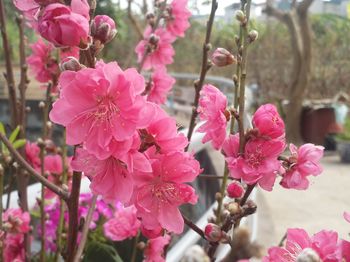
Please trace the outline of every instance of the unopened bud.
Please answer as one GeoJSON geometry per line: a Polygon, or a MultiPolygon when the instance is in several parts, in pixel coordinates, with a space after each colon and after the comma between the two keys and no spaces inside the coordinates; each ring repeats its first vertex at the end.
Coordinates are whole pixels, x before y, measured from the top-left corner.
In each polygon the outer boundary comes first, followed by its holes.
{"type": "Polygon", "coordinates": [[[48,129],[51,129],[53,124],[52,123],[51,121],[47,121],[46,125],[48,129]]]}
{"type": "Polygon", "coordinates": [[[241,211],[241,209],[239,203],[235,202],[231,202],[226,205],[226,209],[229,211],[230,215],[234,215],[240,213],[241,211]]]}
{"type": "Polygon", "coordinates": [[[227,188],[227,195],[231,198],[238,198],[242,197],[243,193],[244,193],[244,189],[242,185],[237,181],[234,181],[228,185],[227,188]]]}
{"type": "Polygon", "coordinates": [[[12,164],[15,169],[18,169],[19,168],[19,164],[17,162],[13,162],[13,164],[12,164]]]}
{"type": "Polygon", "coordinates": [[[150,13],[146,15],[146,18],[149,25],[153,27],[155,24],[155,15],[152,13],[150,13]]]}
{"type": "Polygon", "coordinates": [[[114,38],[117,33],[117,31],[115,23],[109,16],[103,15],[99,15],[94,18],[94,19],[91,26],[91,34],[93,38],[99,40],[104,44],[109,42],[114,38]]]}
{"type": "Polygon", "coordinates": [[[43,109],[45,106],[45,102],[44,101],[40,101],[39,104],[39,108],[43,109]]]}
{"type": "Polygon", "coordinates": [[[222,199],[223,196],[222,195],[220,192],[217,192],[215,195],[215,199],[218,200],[222,199]]]}
{"type": "Polygon", "coordinates": [[[45,146],[45,143],[42,138],[38,138],[37,141],[38,146],[40,147],[45,146]]]}
{"type": "Polygon", "coordinates": [[[146,246],[145,242],[141,241],[142,242],[137,243],[137,248],[140,250],[144,250],[144,249],[146,246]]]}
{"type": "Polygon", "coordinates": [[[238,9],[235,13],[235,17],[238,21],[242,23],[246,22],[246,17],[243,11],[239,10],[238,9]]]}
{"type": "Polygon", "coordinates": [[[254,201],[250,200],[248,200],[243,207],[244,211],[244,212],[246,215],[250,215],[256,212],[257,208],[257,206],[254,201]]]}
{"type": "Polygon", "coordinates": [[[64,59],[63,60],[60,64],[60,69],[62,72],[65,71],[74,71],[76,72],[82,69],[84,66],[79,63],[78,59],[74,58],[76,57],[69,56],[64,59]]]}
{"type": "Polygon", "coordinates": [[[250,43],[255,42],[253,41],[257,40],[258,36],[258,32],[255,30],[251,30],[248,35],[248,39],[250,43]]]}
{"type": "Polygon", "coordinates": [[[31,109],[28,105],[25,109],[26,113],[32,112],[31,111],[31,109]]]}
{"type": "Polygon", "coordinates": [[[212,55],[212,56],[211,60],[213,64],[219,67],[221,67],[229,65],[237,62],[237,61],[233,55],[227,50],[223,48],[217,48],[212,55]]]}
{"type": "Polygon", "coordinates": [[[4,173],[4,169],[1,163],[0,166],[0,175],[2,176],[4,173]]]}
{"type": "Polygon", "coordinates": [[[205,232],[204,232],[207,239],[211,242],[217,242],[221,240],[223,236],[223,233],[221,229],[218,225],[210,223],[205,227],[205,232]]]}

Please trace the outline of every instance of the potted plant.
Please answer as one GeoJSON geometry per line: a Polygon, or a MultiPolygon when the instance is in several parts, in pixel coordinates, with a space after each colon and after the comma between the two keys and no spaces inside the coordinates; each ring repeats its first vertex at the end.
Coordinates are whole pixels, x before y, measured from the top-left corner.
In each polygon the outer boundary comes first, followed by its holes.
{"type": "Polygon", "coordinates": [[[340,154],[341,160],[341,162],[346,163],[350,163],[350,118],[347,118],[345,123],[344,126],[344,132],[341,132],[343,133],[337,135],[337,149],[340,154]]]}

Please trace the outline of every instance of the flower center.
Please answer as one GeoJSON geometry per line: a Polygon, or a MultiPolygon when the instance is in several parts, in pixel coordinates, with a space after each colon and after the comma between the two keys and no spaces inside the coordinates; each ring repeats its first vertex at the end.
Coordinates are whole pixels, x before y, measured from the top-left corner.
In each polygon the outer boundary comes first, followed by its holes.
{"type": "Polygon", "coordinates": [[[106,96],[98,100],[98,104],[97,109],[93,114],[95,121],[96,124],[100,124],[107,121],[108,122],[115,116],[119,114],[120,111],[118,107],[114,103],[111,97],[110,96],[106,96]]]}
{"type": "Polygon", "coordinates": [[[309,248],[304,248],[301,253],[297,256],[296,261],[297,262],[321,262],[321,260],[318,254],[313,249],[309,248]]]}
{"type": "Polygon", "coordinates": [[[156,184],[155,184],[151,190],[152,193],[154,197],[156,197],[159,201],[169,203],[173,203],[179,199],[179,192],[177,187],[172,183],[161,182],[156,184]]]}
{"type": "Polygon", "coordinates": [[[262,153],[261,147],[257,147],[255,152],[251,153],[250,154],[246,156],[246,160],[248,164],[252,167],[256,168],[261,165],[261,164],[264,160],[264,155],[262,153]]]}

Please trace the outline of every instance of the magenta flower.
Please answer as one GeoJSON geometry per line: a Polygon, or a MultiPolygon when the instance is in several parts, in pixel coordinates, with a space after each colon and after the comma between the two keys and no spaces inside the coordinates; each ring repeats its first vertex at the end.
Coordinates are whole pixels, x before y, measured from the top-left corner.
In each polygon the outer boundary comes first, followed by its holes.
{"type": "Polygon", "coordinates": [[[144,40],[141,40],[137,46],[136,45],[135,51],[137,54],[139,63],[141,62],[146,52],[148,53],[143,65],[143,69],[149,69],[159,67],[173,63],[173,57],[175,53],[174,48],[173,50],[172,44],[175,39],[169,32],[162,28],[158,28],[153,34],[151,34],[152,30],[151,27],[147,27],[144,33],[144,40]]]}
{"type": "Polygon", "coordinates": [[[54,75],[58,74],[59,70],[56,58],[52,54],[53,49],[54,51],[54,46],[50,43],[45,43],[40,37],[36,43],[30,45],[32,50],[32,54],[26,60],[28,64],[30,70],[32,74],[34,74],[36,80],[42,83],[46,83],[52,79],[54,75]]]}
{"type": "Polygon", "coordinates": [[[6,231],[12,234],[22,233],[23,234],[29,232],[30,228],[30,216],[28,212],[24,212],[19,208],[8,208],[3,214],[3,219],[4,227],[6,231]]]}
{"type": "Polygon", "coordinates": [[[183,183],[193,181],[201,171],[199,164],[190,153],[176,152],[163,155],[155,155],[151,152],[155,148],[150,148],[147,153],[152,163],[152,173],[139,172],[134,174],[137,180],[134,191],[134,203],[138,211],[138,215],[141,219],[143,224],[146,229],[151,230],[159,227],[159,225],[170,232],[179,233],[183,232],[184,222],[178,207],[183,204],[188,203],[195,204],[197,201],[197,197],[192,187],[183,183]]]}
{"type": "Polygon", "coordinates": [[[57,3],[46,6],[42,12],[38,19],[38,30],[41,36],[58,47],[73,46],[77,46],[85,48],[89,42],[89,17],[88,13],[89,7],[86,0],[73,0],[70,7],[57,3]]]}
{"type": "Polygon", "coordinates": [[[169,15],[166,20],[166,27],[169,32],[173,35],[179,37],[184,37],[185,33],[185,32],[190,26],[189,19],[191,15],[191,12],[187,9],[188,1],[189,0],[173,0],[168,8],[168,15],[169,15]]]}
{"type": "Polygon", "coordinates": [[[216,150],[220,149],[226,137],[226,128],[227,122],[226,113],[227,101],[226,96],[222,93],[214,86],[208,84],[203,87],[200,93],[201,96],[199,102],[199,106],[198,110],[200,119],[206,122],[198,128],[198,132],[205,133],[205,135],[202,141],[204,143],[211,141],[213,146],[216,150]]]}
{"type": "Polygon", "coordinates": [[[4,241],[3,242],[4,246],[3,255],[4,262],[22,262],[26,260],[25,251],[24,235],[22,234],[7,234],[4,241]]]}
{"type": "Polygon", "coordinates": [[[164,249],[170,242],[170,236],[166,234],[166,235],[155,238],[148,241],[146,247],[144,251],[144,258],[143,262],[165,262],[164,253],[164,249]]]}
{"type": "Polygon", "coordinates": [[[25,148],[25,151],[26,159],[33,168],[35,169],[39,168],[41,164],[40,161],[39,155],[40,153],[40,149],[36,143],[32,143],[27,141],[25,148]]]}
{"type": "Polygon", "coordinates": [[[232,177],[237,179],[241,179],[246,183],[250,185],[257,183],[264,189],[268,191],[271,191],[275,181],[276,177],[281,165],[277,158],[284,150],[285,146],[284,142],[281,140],[265,140],[260,138],[248,140],[245,147],[244,157],[239,155],[239,139],[238,135],[231,135],[225,142],[223,149],[226,156],[226,160],[232,177]]]}
{"type": "Polygon", "coordinates": [[[244,190],[243,186],[237,181],[232,181],[227,187],[227,195],[231,198],[239,198],[243,196],[244,190]]]}
{"type": "Polygon", "coordinates": [[[252,120],[254,127],[258,129],[260,133],[261,136],[265,136],[273,139],[282,138],[285,136],[285,127],[284,123],[277,110],[275,106],[271,104],[267,104],[260,106],[258,110],[255,113],[252,120]]]}
{"type": "Polygon", "coordinates": [[[350,242],[343,240],[342,241],[342,256],[345,262],[350,261],[350,242]]]}
{"type": "Polygon", "coordinates": [[[323,170],[320,164],[320,160],[323,156],[324,147],[320,146],[316,146],[312,144],[306,144],[302,145],[299,149],[294,145],[290,143],[290,150],[292,155],[289,159],[292,164],[290,166],[286,171],[281,182],[281,185],[286,188],[303,189],[307,189],[309,185],[309,181],[307,180],[307,176],[316,176],[322,173],[323,170]]]}
{"type": "MultiPolygon", "coordinates": [[[[124,141],[132,138],[137,128],[144,128],[152,118],[153,114],[153,106],[146,102],[142,96],[140,96],[144,89],[144,78],[133,69],[129,69],[123,72],[118,65],[114,62],[106,64],[100,62],[96,64],[96,68],[86,68],[77,72],[69,71],[64,71],[59,80],[59,86],[61,87],[60,98],[53,104],[53,108],[50,114],[50,119],[54,122],[65,126],[67,131],[67,143],[71,145],[80,144],[85,141],[87,150],[95,155],[99,158],[107,158],[102,152],[108,152],[113,149],[109,148],[114,141],[124,141]]],[[[108,153],[107,156],[111,155],[113,153],[108,153]]]]}
{"type": "Polygon", "coordinates": [[[187,146],[188,142],[187,138],[183,134],[178,132],[175,119],[169,117],[167,113],[162,109],[160,107],[156,107],[156,114],[154,118],[148,127],[144,130],[140,131],[141,135],[143,138],[144,145],[147,148],[153,145],[155,145],[158,151],[162,153],[166,153],[174,151],[182,151],[187,146]]]}
{"type": "Polygon", "coordinates": [[[176,81],[174,78],[167,74],[165,67],[160,67],[155,69],[152,75],[152,79],[150,83],[150,90],[147,99],[148,101],[153,102],[157,104],[164,104],[166,101],[167,96],[169,91],[171,90],[173,86],[176,81]]]}
{"type": "Polygon", "coordinates": [[[126,208],[122,207],[116,210],[113,217],[106,222],[103,226],[105,236],[110,239],[114,241],[120,241],[136,236],[141,226],[141,222],[137,218],[136,213],[136,209],[133,205],[126,208]]]}
{"type": "Polygon", "coordinates": [[[103,160],[100,160],[84,149],[81,148],[77,150],[76,158],[72,162],[72,168],[77,171],[83,171],[86,176],[90,177],[91,181],[90,187],[95,194],[101,194],[106,201],[119,201],[122,203],[127,203],[130,199],[133,192],[133,188],[134,182],[132,173],[136,171],[149,172],[152,170],[148,159],[141,153],[134,149],[131,149],[124,155],[123,160],[118,159],[112,156],[103,160]]]}
{"type": "Polygon", "coordinates": [[[308,236],[307,232],[302,229],[288,229],[287,234],[287,238],[286,247],[273,247],[268,250],[268,256],[263,258],[263,262],[281,262],[304,261],[312,261],[335,262],[340,262],[342,254],[341,253],[341,243],[338,239],[338,234],[333,231],[327,231],[323,230],[311,237],[308,236]]]}

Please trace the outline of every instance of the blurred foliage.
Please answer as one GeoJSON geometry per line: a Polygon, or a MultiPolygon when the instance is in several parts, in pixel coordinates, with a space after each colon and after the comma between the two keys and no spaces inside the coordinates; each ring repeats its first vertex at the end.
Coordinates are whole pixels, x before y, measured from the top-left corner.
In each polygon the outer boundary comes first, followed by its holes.
{"type": "Polygon", "coordinates": [[[336,138],[338,139],[336,140],[346,141],[350,141],[350,119],[348,116],[344,125],[344,129],[343,133],[339,134],[337,134],[336,138]]]}

